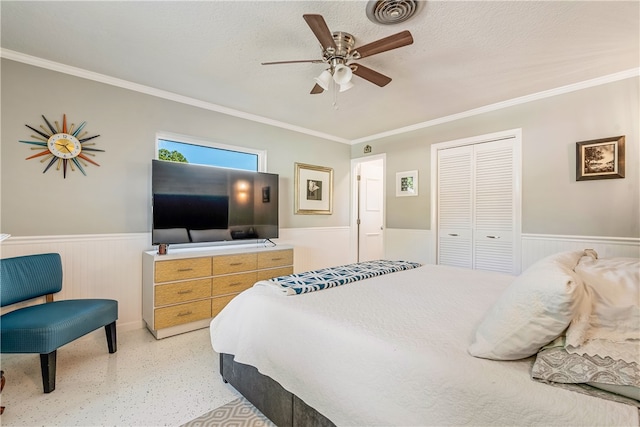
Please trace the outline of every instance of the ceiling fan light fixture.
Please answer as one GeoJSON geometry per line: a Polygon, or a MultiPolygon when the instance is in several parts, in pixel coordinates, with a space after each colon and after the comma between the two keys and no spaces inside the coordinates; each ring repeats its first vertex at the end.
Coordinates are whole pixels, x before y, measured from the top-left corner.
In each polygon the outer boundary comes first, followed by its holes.
{"type": "Polygon", "coordinates": [[[334,69],[333,78],[336,83],[340,85],[344,85],[350,82],[353,74],[351,68],[343,64],[337,64],[334,69]]]}
{"type": "MultiPolygon", "coordinates": [[[[405,30],[360,46],[354,51],[355,37],[348,33],[339,31],[335,32],[330,31],[322,15],[316,14],[306,14],[302,16],[322,46],[322,59],[263,62],[263,65],[298,63],[324,63],[328,67],[318,77],[314,78],[315,84],[309,94],[319,94],[332,89],[335,104],[337,92],[343,92],[353,87],[351,81],[354,74],[363,79],[380,87],[385,87],[392,79],[363,65],[357,65],[352,62],[358,60],[412,44],[414,40],[410,32],[405,30]]],[[[424,0],[371,0],[368,4],[369,9],[379,5],[391,7],[387,14],[395,19],[404,16],[402,5],[406,5],[406,9],[413,13],[424,0]]]]}
{"type": "Polygon", "coordinates": [[[326,91],[327,90],[329,89],[329,86],[332,76],[329,70],[324,70],[318,77],[314,78],[315,82],[326,91]]]}
{"type": "Polygon", "coordinates": [[[349,81],[347,82],[339,85],[339,92],[344,92],[350,89],[354,86],[353,82],[349,81]]]}

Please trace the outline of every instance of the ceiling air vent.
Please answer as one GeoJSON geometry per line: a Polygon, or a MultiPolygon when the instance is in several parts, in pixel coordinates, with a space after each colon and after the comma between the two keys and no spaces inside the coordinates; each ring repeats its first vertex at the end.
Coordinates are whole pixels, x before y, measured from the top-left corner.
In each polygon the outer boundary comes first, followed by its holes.
{"type": "Polygon", "coordinates": [[[366,12],[368,19],[377,24],[390,25],[406,21],[414,15],[420,8],[422,1],[416,0],[371,0],[367,3],[366,12]]]}

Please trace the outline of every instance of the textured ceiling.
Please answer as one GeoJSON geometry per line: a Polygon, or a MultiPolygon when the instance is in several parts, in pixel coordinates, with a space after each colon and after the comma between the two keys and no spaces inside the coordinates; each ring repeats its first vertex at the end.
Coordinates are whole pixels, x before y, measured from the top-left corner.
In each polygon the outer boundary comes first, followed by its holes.
{"type": "Polygon", "coordinates": [[[503,1],[425,1],[416,17],[396,25],[373,24],[366,16],[366,1],[248,1],[65,2],[1,1],[0,6],[2,56],[20,53],[185,96],[241,112],[299,127],[347,142],[523,96],[640,67],[640,1],[614,1],[503,1]],[[331,31],[351,32],[359,46],[406,29],[414,35],[412,45],[362,59],[360,63],[394,79],[383,89],[354,76],[355,88],[337,95],[337,110],[332,92],[310,96],[314,78],[325,68],[323,64],[260,65],[264,61],[320,59],[322,49],[301,15],[311,13],[323,15],[331,31]]]}

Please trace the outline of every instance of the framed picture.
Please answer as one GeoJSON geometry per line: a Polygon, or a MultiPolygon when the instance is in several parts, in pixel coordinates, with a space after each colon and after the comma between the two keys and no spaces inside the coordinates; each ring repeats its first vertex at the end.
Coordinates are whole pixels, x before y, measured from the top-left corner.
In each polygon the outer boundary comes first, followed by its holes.
{"type": "Polygon", "coordinates": [[[396,197],[405,196],[418,196],[418,170],[414,170],[410,171],[400,172],[396,173],[396,197]]]}
{"type": "Polygon", "coordinates": [[[294,191],[295,207],[295,214],[332,214],[333,184],[333,169],[325,167],[311,165],[299,163],[295,163],[294,191]]]}
{"type": "Polygon", "coordinates": [[[588,141],[576,142],[576,181],[588,180],[605,179],[624,178],[625,174],[625,136],[618,136],[588,141]]]}

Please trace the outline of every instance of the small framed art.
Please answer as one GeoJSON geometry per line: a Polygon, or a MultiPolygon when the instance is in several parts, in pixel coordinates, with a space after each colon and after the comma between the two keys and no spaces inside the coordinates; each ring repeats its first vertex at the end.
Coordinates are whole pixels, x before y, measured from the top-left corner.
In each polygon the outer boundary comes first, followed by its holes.
{"type": "Polygon", "coordinates": [[[414,170],[410,171],[400,172],[396,173],[396,197],[405,196],[418,196],[418,170],[414,170]]]}
{"type": "Polygon", "coordinates": [[[295,205],[295,214],[332,214],[333,182],[333,169],[331,168],[311,165],[299,163],[295,163],[294,193],[295,205]]]}
{"type": "Polygon", "coordinates": [[[586,141],[576,142],[576,181],[604,179],[624,178],[625,174],[625,136],[618,136],[608,138],[586,141]]]}

